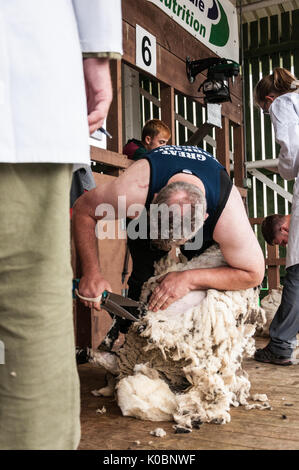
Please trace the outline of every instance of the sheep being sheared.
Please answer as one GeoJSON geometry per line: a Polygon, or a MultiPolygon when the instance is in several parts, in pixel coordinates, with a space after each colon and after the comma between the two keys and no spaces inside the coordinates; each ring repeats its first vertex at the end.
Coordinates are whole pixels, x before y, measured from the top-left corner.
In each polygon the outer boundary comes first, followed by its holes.
{"type": "Polygon", "coordinates": [[[269,327],[279,306],[281,302],[282,290],[282,285],[277,289],[270,289],[268,295],[264,297],[261,301],[261,306],[265,313],[266,322],[261,330],[256,332],[260,336],[269,336],[269,327]]]}
{"type": "MultiPolygon", "coordinates": [[[[131,325],[122,348],[117,352],[119,372],[116,389],[117,401],[124,415],[152,421],[174,420],[180,428],[189,429],[201,422],[225,423],[230,421],[229,406],[245,405],[249,408],[250,384],[247,374],[242,368],[242,359],[244,355],[253,355],[255,349],[253,336],[257,324],[265,321],[258,304],[259,290],[254,288],[240,291],[219,291],[212,289],[205,291],[192,291],[163,311],[154,312],[148,311],[140,321],[131,325]]],[[[146,302],[156,285],[156,279],[169,271],[181,271],[195,268],[214,267],[226,264],[218,246],[213,246],[200,256],[178,264],[168,258],[156,266],[155,276],[149,279],[144,285],[140,300],[146,302]]],[[[254,407],[270,407],[267,402],[254,407]]]]}
{"type": "MultiPolygon", "coordinates": [[[[261,301],[261,309],[264,313],[265,317],[265,324],[261,328],[257,328],[256,336],[266,337],[270,336],[269,328],[272,321],[281,303],[283,288],[284,287],[280,285],[277,289],[271,289],[268,294],[261,301]]],[[[299,356],[299,347],[298,349],[299,341],[299,335],[297,335],[297,345],[293,352],[292,356],[293,360],[298,360],[299,356]]]]}

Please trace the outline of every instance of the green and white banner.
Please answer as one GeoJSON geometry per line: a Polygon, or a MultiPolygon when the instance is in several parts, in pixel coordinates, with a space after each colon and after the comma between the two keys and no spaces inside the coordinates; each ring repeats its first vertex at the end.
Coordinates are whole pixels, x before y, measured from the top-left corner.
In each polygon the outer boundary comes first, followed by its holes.
{"type": "MultiPolygon", "coordinates": [[[[164,11],[169,16],[187,31],[219,56],[239,62],[239,39],[237,13],[236,9],[229,0],[148,0],[164,11]]],[[[188,52],[193,59],[199,59],[199,57],[192,57],[192,51],[188,52]]]]}

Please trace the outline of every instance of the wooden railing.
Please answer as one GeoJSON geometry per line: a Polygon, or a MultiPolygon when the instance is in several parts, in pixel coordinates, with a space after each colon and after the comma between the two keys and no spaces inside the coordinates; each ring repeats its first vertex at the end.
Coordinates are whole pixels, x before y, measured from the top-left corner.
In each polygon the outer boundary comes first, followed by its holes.
{"type": "MultiPolygon", "coordinates": [[[[265,259],[265,264],[267,269],[268,285],[269,289],[277,289],[280,284],[280,266],[284,266],[286,262],[285,258],[279,257],[279,249],[278,245],[272,246],[266,243],[267,251],[267,256],[265,259]]],[[[249,220],[252,226],[256,225],[260,225],[264,219],[262,216],[257,218],[250,218],[249,220]]]]}

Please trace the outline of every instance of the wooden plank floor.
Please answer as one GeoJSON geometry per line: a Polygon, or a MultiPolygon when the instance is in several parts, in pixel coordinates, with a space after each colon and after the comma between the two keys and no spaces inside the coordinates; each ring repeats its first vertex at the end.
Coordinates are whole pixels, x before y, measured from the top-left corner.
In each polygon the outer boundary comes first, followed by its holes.
{"type": "MultiPolygon", "coordinates": [[[[251,389],[252,393],[267,393],[273,410],[252,410],[246,411],[243,407],[231,408],[231,422],[225,425],[203,424],[199,430],[194,430],[188,434],[175,434],[171,422],[158,422],[141,421],[133,418],[123,417],[114,399],[92,396],[91,391],[99,388],[105,384],[104,372],[101,368],[89,364],[79,365],[79,371],[81,386],[81,435],[80,450],[139,450],[143,449],[154,450],[260,450],[299,450],[299,365],[284,367],[260,363],[248,358],[244,363],[244,367],[249,374],[252,385],[251,389]],[[154,437],[149,433],[157,427],[162,427],[168,434],[162,438],[154,437]],[[107,413],[101,415],[95,411],[106,406],[107,413]],[[140,444],[135,443],[140,440],[140,444]]],[[[257,347],[263,346],[266,341],[257,340],[257,347]]]]}

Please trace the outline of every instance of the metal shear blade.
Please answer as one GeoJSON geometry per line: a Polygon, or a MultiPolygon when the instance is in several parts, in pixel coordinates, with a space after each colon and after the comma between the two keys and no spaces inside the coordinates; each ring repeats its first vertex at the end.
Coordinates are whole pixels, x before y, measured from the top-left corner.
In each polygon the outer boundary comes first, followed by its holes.
{"type": "Polygon", "coordinates": [[[131,299],[126,298],[117,294],[111,293],[106,291],[102,297],[101,307],[111,313],[124,318],[128,319],[132,321],[138,321],[138,319],[124,308],[122,306],[126,306],[139,307],[139,303],[131,299]]]}
{"type": "Polygon", "coordinates": [[[123,306],[129,306],[136,307],[136,308],[140,307],[140,303],[127,297],[122,296],[118,294],[112,293],[114,292],[104,291],[102,295],[103,302],[106,299],[114,302],[118,305],[123,306]]]}

